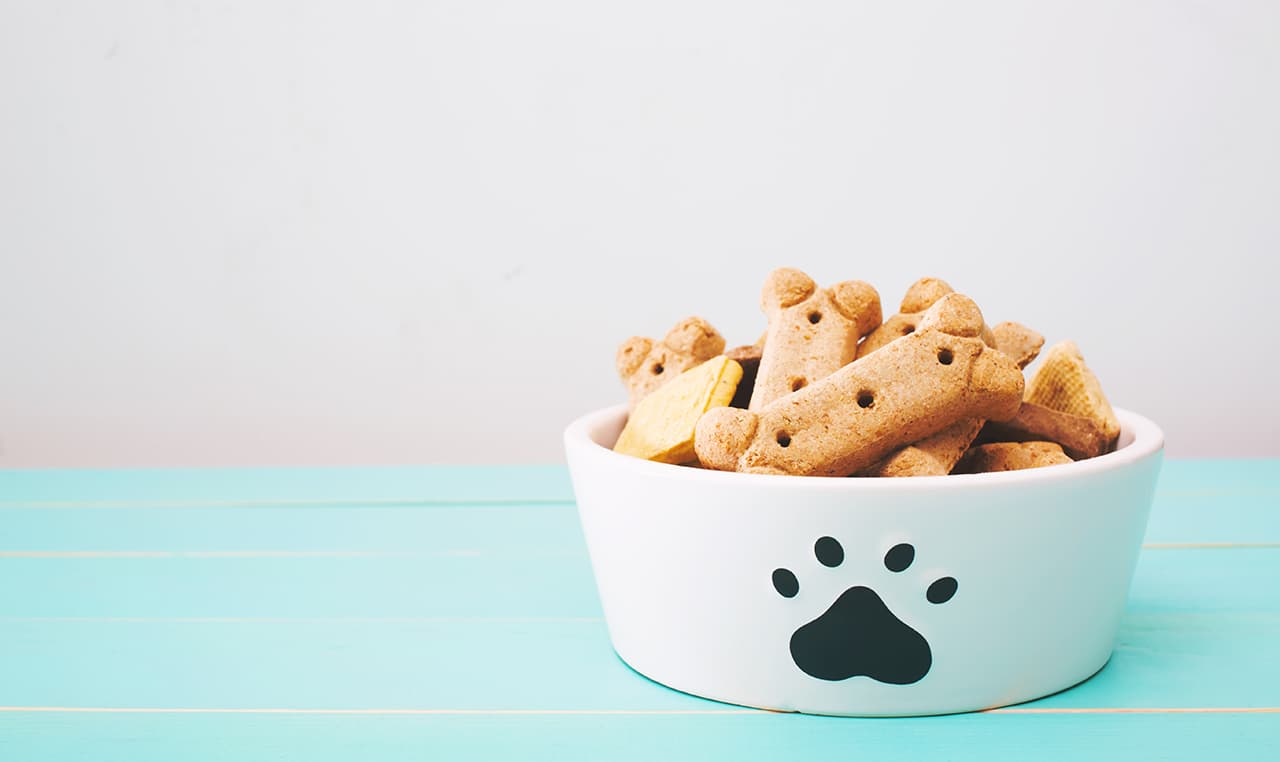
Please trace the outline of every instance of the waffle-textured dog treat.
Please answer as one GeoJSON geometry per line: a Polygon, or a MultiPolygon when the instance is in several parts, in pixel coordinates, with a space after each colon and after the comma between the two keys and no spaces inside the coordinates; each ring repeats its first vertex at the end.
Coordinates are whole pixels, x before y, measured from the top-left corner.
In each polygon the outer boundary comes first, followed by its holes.
{"type": "Polygon", "coordinates": [[[1098,423],[1088,418],[1058,411],[1024,400],[1016,417],[1004,422],[988,422],[977,437],[978,443],[1030,441],[1050,441],[1059,444],[1069,457],[1077,460],[1095,457],[1107,451],[1108,445],[1107,437],[1098,423]]]}
{"type": "Polygon", "coordinates": [[[675,325],[662,340],[656,341],[643,337],[631,337],[618,348],[615,367],[630,392],[630,404],[632,408],[644,397],[690,368],[720,354],[724,350],[725,340],[707,321],[695,316],[686,318],[675,325]]]}
{"type": "Polygon", "coordinates": [[[641,400],[632,411],[614,447],[616,452],[656,461],[679,464],[694,460],[693,438],[696,424],[707,410],[728,405],[742,376],[740,364],[720,355],[685,372],[641,400]]]}
{"type": "Polygon", "coordinates": [[[861,281],[845,281],[822,290],[806,273],[790,268],[780,268],[769,275],[762,290],[761,305],[769,320],[762,357],[748,408],[757,411],[775,400],[824,378],[855,359],[858,340],[880,323],[882,313],[878,292],[870,285],[861,281]]]}
{"type": "Polygon", "coordinates": [[[989,443],[975,446],[967,451],[955,468],[955,473],[979,473],[1018,470],[1063,464],[1073,462],[1056,443],[1043,441],[989,443]]]}
{"type": "Polygon", "coordinates": [[[1010,358],[988,347],[979,337],[984,323],[977,305],[966,296],[953,294],[940,299],[925,313],[913,334],[755,412],[728,408],[709,411],[697,424],[694,445],[702,465],[722,470],[805,475],[846,476],[866,467],[905,444],[919,440],[965,418],[1006,419],[1016,414],[1022,398],[1023,375],[1010,358]]]}
{"type": "Polygon", "coordinates": [[[1070,340],[1057,343],[1047,351],[1041,365],[1027,384],[1025,395],[1027,401],[1062,412],[1087,418],[1097,423],[1105,435],[1108,449],[1114,446],[1120,432],[1120,424],[1095,375],[1087,366],[1077,345],[1070,340]]]}
{"type": "Polygon", "coordinates": [[[743,369],[743,375],[730,406],[738,408],[747,408],[751,398],[762,355],[765,338],[763,334],[755,344],[736,347],[726,351],[725,356],[739,363],[743,369]]]}

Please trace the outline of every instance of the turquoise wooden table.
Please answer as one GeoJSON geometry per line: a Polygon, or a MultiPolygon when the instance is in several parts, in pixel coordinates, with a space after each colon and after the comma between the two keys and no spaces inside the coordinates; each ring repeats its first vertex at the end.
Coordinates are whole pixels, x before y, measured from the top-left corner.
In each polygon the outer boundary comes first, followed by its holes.
{"type": "Polygon", "coordinates": [[[1078,687],[1033,703],[983,713],[919,719],[837,719],[773,713],[718,704],[666,689],[628,670],[610,648],[564,468],[552,467],[0,472],[0,760],[433,759],[490,757],[527,759],[1018,758],[1085,755],[1118,758],[1280,758],[1280,461],[1276,460],[1166,462],[1115,656],[1100,674],[1078,687]]]}

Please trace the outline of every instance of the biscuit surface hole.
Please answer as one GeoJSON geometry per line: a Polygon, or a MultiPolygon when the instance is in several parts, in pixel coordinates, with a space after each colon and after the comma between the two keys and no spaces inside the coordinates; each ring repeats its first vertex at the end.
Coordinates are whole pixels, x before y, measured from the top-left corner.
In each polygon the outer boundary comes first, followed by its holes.
{"type": "Polygon", "coordinates": [[[785,448],[789,446],[791,442],[791,437],[786,431],[779,431],[776,435],[776,440],[779,446],[785,448]]]}
{"type": "Polygon", "coordinates": [[[803,377],[793,379],[791,383],[791,390],[794,392],[799,390],[805,386],[807,382],[803,377]]]}
{"type": "Polygon", "coordinates": [[[822,318],[821,312],[809,312],[808,319],[811,324],[815,324],[819,323],[822,318]]]}
{"type": "Polygon", "coordinates": [[[901,330],[901,334],[905,336],[910,334],[914,332],[915,327],[909,324],[904,326],[901,330]]]}
{"type": "Polygon", "coordinates": [[[943,365],[950,365],[953,361],[954,357],[951,350],[944,348],[939,351],[937,357],[939,362],[943,365]]]}
{"type": "Polygon", "coordinates": [[[870,408],[874,403],[874,396],[871,391],[863,390],[857,394],[857,404],[862,408],[870,408]]]}
{"type": "Polygon", "coordinates": [[[654,375],[660,375],[665,371],[664,367],[661,363],[657,363],[652,366],[651,370],[654,375]]]}

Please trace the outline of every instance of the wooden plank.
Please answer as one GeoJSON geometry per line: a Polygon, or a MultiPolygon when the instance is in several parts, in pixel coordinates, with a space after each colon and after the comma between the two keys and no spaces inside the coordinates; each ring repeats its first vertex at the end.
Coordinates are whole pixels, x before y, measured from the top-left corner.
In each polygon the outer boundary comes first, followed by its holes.
{"type": "Polygon", "coordinates": [[[0,611],[10,616],[220,617],[551,616],[598,616],[600,611],[587,558],[487,553],[473,555],[314,557],[179,557],[0,558],[0,611]]]}
{"type": "Polygon", "coordinates": [[[1242,494],[1249,493],[1266,493],[1272,495],[1280,495],[1280,458],[1233,458],[1229,459],[1173,459],[1167,460],[1161,474],[1159,489],[1164,492],[1185,493],[1205,493],[1209,492],[1242,494]]]}
{"type": "MultiPolygon", "coordinates": [[[[0,705],[153,705],[164,700],[230,706],[447,706],[474,694],[467,706],[576,706],[595,689],[615,685],[587,706],[652,708],[653,704],[617,704],[618,697],[647,683],[630,674],[612,656],[585,560],[484,557],[184,559],[180,558],[2,559],[0,577],[12,582],[0,589],[0,652],[11,658],[0,673],[0,705]],[[146,673],[154,673],[159,691],[225,682],[230,692],[215,694],[143,693],[146,673]]],[[[1280,576],[1279,550],[1144,552],[1113,664],[1094,681],[1047,701],[1078,706],[1280,706],[1280,665],[1272,645],[1280,639],[1280,586],[1263,583],[1280,576]]],[[[643,695],[664,702],[681,698],[677,693],[645,690],[643,695]]]]}
{"type": "Polygon", "coordinates": [[[1149,543],[1257,543],[1280,544],[1280,461],[1274,458],[1240,461],[1175,461],[1167,463],[1162,471],[1145,540],[1149,543]]]}
{"type": "MultiPolygon", "coordinates": [[[[6,620],[0,621],[0,706],[327,709],[502,710],[715,711],[728,707],[666,689],[633,673],[612,653],[603,622],[591,619],[497,619],[375,620],[6,620]]],[[[1280,640],[1280,614],[1221,614],[1129,615],[1124,622],[1118,647],[1109,665],[1085,684],[1026,706],[1060,709],[1280,707],[1280,664],[1273,645],[1280,640]]]]}
{"type": "MultiPolygon", "coordinates": [[[[378,532],[386,521],[395,529],[395,509],[463,507],[571,507],[572,495],[566,471],[560,466],[499,467],[418,466],[414,467],[316,469],[183,469],[112,471],[0,471],[0,506],[6,526],[26,534],[0,533],[0,543],[7,549],[29,549],[25,543],[117,536],[132,529],[157,528],[116,546],[121,549],[140,548],[139,541],[167,541],[160,528],[168,526],[178,539],[203,536],[185,527],[213,530],[276,521],[285,541],[298,536],[299,510],[315,508],[351,512],[327,524],[344,528],[339,537],[387,538],[400,543],[405,537],[393,531],[378,532]],[[224,523],[212,514],[221,509],[254,509],[224,523]],[[89,510],[122,510],[118,515],[89,516],[89,510]],[[177,510],[192,515],[163,518],[162,512],[177,510]]],[[[1280,459],[1230,461],[1167,461],[1162,472],[1146,539],[1150,544],[1223,543],[1280,544],[1280,459]]],[[[326,524],[326,517],[308,514],[306,521],[326,524]]],[[[272,535],[261,535],[261,541],[272,541],[272,535]]]]}
{"type": "Polygon", "coordinates": [[[137,508],[13,509],[0,511],[0,553],[28,551],[349,551],[354,552],[558,555],[568,554],[585,556],[586,551],[574,505],[568,504],[548,505],[492,505],[384,507],[261,507],[243,510],[209,507],[175,510],[167,508],[137,508]]]}
{"type": "Polygon", "coordinates": [[[31,505],[54,506],[76,505],[173,507],[221,505],[245,507],[278,504],[307,505],[344,505],[520,502],[571,502],[572,492],[565,467],[554,465],[520,466],[384,466],[328,468],[272,468],[20,470],[0,470],[0,508],[31,505]]]}
{"type": "Polygon", "coordinates": [[[968,715],[916,719],[866,720],[760,713],[722,715],[407,715],[322,715],[0,714],[0,754],[7,759],[93,759],[102,762],[168,762],[172,760],[297,760],[374,759],[384,762],[430,759],[608,760],[777,760],[911,759],[916,760],[1069,759],[1130,760],[1273,759],[1277,750],[1278,723],[1275,715],[968,715]]]}
{"type": "MultiPolygon", "coordinates": [[[[598,616],[600,610],[587,557],[582,552],[558,552],[569,546],[542,539],[558,530],[507,535],[493,544],[451,549],[447,525],[418,553],[378,555],[185,555],[64,557],[56,554],[32,557],[0,556],[0,578],[11,582],[0,587],[0,612],[12,616],[179,616],[183,617],[264,616],[598,616]]],[[[1131,597],[1131,610],[1141,612],[1280,611],[1280,586],[1263,583],[1280,576],[1280,549],[1235,549],[1227,550],[1171,549],[1142,552],[1131,597]]]]}
{"type": "Polygon", "coordinates": [[[1246,708],[1280,709],[1280,585],[1279,460],[1167,463],[1115,656],[1098,676],[1072,690],[1002,713],[913,720],[867,721],[790,716],[744,710],[672,692],[633,674],[611,652],[562,468],[503,469],[409,468],[123,472],[0,472],[0,704],[18,711],[0,710],[0,759],[92,757],[97,759],[411,757],[629,758],[796,757],[1029,758],[1049,752],[1076,757],[1192,757],[1226,753],[1254,759],[1277,755],[1280,712],[1248,713],[1246,708]],[[361,714],[223,713],[254,709],[358,710],[361,714]],[[203,713],[95,713],[110,708],[208,710],[203,713]],[[390,708],[413,712],[397,716],[366,711],[390,708]]]}

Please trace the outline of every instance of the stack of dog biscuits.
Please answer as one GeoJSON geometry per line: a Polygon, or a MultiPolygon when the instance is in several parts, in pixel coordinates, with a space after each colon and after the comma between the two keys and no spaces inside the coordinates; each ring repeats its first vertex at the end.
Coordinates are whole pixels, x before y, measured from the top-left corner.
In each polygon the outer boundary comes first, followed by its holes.
{"type": "Polygon", "coordinates": [[[687,370],[722,353],[726,341],[711,325],[697,316],[686,318],[675,325],[663,339],[657,341],[643,337],[631,337],[619,347],[616,357],[616,369],[629,391],[631,408],[646,396],[687,370]]]}
{"type": "Polygon", "coordinates": [[[1101,455],[1116,445],[1120,424],[1075,343],[1065,341],[1047,350],[1040,367],[1026,380],[1022,371],[1039,356],[1045,338],[1015,321],[988,326],[977,304],[939,278],[923,278],[910,285],[897,313],[884,320],[878,291],[868,283],[851,279],[823,288],[799,269],[781,268],[767,276],[760,303],[769,325],[760,340],[725,352],[725,340],[702,318],[681,320],[661,341],[634,337],[619,347],[616,366],[631,395],[631,414],[614,450],[641,458],[727,471],[804,476],[940,476],[1045,467],[1101,455]]]}

